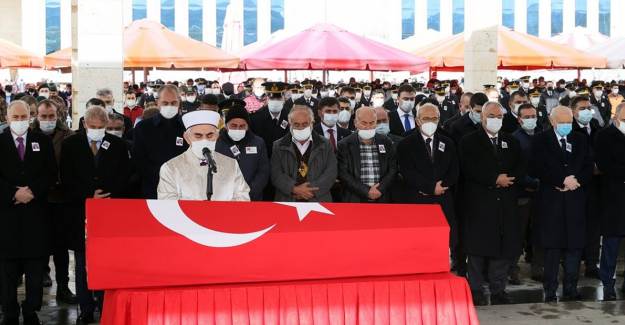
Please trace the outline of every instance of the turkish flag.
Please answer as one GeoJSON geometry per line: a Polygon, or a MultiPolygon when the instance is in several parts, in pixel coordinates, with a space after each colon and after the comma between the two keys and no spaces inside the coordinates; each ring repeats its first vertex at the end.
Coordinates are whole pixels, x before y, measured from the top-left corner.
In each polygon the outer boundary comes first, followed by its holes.
{"type": "Polygon", "coordinates": [[[131,200],[88,200],[87,205],[87,248],[88,282],[91,289],[103,289],[190,285],[336,278],[445,272],[449,271],[448,248],[449,228],[439,206],[433,205],[419,205],[307,203],[234,202],[131,200]]]}

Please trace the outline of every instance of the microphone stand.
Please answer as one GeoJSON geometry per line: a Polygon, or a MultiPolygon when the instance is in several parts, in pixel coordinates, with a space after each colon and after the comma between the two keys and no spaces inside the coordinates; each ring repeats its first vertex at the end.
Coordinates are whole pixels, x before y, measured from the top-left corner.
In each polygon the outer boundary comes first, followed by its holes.
{"type": "Polygon", "coordinates": [[[207,186],[206,190],[207,200],[210,201],[213,194],[213,174],[218,172],[217,171],[217,167],[215,162],[212,156],[210,149],[205,147],[206,148],[203,148],[202,152],[206,160],[208,165],[207,182],[207,186]]]}

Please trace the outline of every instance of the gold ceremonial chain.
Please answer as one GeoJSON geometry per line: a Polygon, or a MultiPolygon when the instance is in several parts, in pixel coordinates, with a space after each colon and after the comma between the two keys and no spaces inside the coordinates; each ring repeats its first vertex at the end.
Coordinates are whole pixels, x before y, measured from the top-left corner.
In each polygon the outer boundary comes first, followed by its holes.
{"type": "Polygon", "coordinates": [[[305,162],[301,162],[299,167],[298,171],[301,177],[306,177],[308,172],[308,167],[306,163],[305,162]]]}

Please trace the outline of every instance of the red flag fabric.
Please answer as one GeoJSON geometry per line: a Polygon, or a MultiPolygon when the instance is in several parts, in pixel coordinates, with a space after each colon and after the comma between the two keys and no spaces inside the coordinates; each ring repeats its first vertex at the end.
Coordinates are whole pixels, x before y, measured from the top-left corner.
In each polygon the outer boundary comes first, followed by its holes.
{"type": "Polygon", "coordinates": [[[449,271],[448,248],[449,228],[439,207],[434,205],[409,205],[314,203],[234,202],[131,200],[88,200],[87,205],[87,247],[88,281],[91,289],[158,287],[228,283],[300,280],[445,272],[449,271]]]}

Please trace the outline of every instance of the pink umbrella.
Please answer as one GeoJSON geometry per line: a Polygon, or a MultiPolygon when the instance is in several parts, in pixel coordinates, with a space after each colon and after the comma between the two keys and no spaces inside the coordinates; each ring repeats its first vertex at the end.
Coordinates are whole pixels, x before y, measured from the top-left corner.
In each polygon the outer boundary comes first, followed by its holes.
{"type": "Polygon", "coordinates": [[[424,72],[429,66],[429,62],[425,59],[352,33],[331,24],[318,24],[293,36],[284,39],[252,53],[244,55],[241,59],[241,68],[249,70],[269,70],[273,69],[288,70],[355,70],[424,72]]]}

